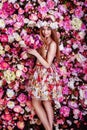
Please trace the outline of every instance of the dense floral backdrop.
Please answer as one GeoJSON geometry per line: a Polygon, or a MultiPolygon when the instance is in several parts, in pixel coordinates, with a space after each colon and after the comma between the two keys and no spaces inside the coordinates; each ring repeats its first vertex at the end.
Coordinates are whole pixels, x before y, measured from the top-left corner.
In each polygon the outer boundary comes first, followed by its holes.
{"type": "Polygon", "coordinates": [[[64,0],[0,0],[0,130],[11,130],[15,129],[24,130],[30,129],[30,128],[39,130],[41,123],[36,115],[34,110],[31,104],[31,100],[30,91],[28,86],[29,80],[29,75],[32,74],[32,70],[35,60],[32,56],[27,54],[28,47],[38,49],[42,44],[39,35],[39,29],[33,26],[38,22],[39,18],[41,20],[47,14],[53,14],[58,22],[58,36],[60,40],[61,62],[57,66],[57,71],[59,74],[59,78],[58,76],[59,83],[58,87],[62,87],[62,95],[60,95],[56,101],[54,101],[53,105],[55,117],[54,124],[56,127],[56,129],[65,130],[87,130],[87,58],[86,60],[87,54],[87,48],[86,43],[87,39],[86,34],[87,13],[86,15],[87,7],[87,0],[70,0],[72,1],[64,0]]]}

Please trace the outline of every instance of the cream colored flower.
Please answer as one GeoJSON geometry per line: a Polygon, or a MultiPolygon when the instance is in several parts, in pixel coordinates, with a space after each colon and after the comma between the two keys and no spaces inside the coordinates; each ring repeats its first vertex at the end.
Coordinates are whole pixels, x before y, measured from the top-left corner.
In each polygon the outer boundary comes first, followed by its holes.
{"type": "Polygon", "coordinates": [[[71,22],[72,26],[73,29],[78,30],[81,28],[82,22],[79,18],[74,17],[71,22]]]}
{"type": "Polygon", "coordinates": [[[86,61],[86,58],[81,54],[79,53],[75,55],[75,57],[77,60],[77,61],[81,63],[86,61]]]}
{"type": "Polygon", "coordinates": [[[13,109],[15,105],[16,104],[12,101],[8,101],[7,104],[8,108],[13,109]]]}
{"type": "Polygon", "coordinates": [[[1,2],[0,5],[0,9],[2,9],[3,4],[1,2]]]}
{"type": "Polygon", "coordinates": [[[10,70],[6,70],[5,72],[4,70],[4,77],[9,84],[10,82],[15,80],[16,76],[14,72],[10,70]]]}
{"type": "Polygon", "coordinates": [[[0,55],[3,55],[5,52],[3,47],[0,43],[0,55]]]}
{"type": "Polygon", "coordinates": [[[13,32],[13,37],[14,37],[17,42],[18,40],[18,42],[22,40],[19,34],[15,32],[14,34],[13,32]]]}
{"type": "Polygon", "coordinates": [[[0,19],[0,28],[3,28],[1,29],[5,28],[5,21],[2,19],[0,19]]]}

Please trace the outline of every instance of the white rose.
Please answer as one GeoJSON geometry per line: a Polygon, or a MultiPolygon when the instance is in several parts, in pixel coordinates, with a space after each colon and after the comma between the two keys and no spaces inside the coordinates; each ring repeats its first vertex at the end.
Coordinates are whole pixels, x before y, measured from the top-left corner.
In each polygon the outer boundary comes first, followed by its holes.
{"type": "Polygon", "coordinates": [[[19,34],[15,32],[14,34],[13,32],[13,37],[14,37],[16,41],[21,41],[21,38],[19,34]]]}
{"type": "Polygon", "coordinates": [[[23,70],[24,69],[24,65],[20,64],[17,64],[17,68],[20,70],[23,70]]]}
{"type": "Polygon", "coordinates": [[[11,89],[7,89],[7,92],[6,93],[9,98],[12,98],[14,96],[15,92],[11,89]]]}
{"type": "Polygon", "coordinates": [[[0,28],[3,28],[1,29],[5,28],[5,21],[2,19],[0,19],[0,28]]]}
{"type": "Polygon", "coordinates": [[[3,4],[1,2],[0,5],[0,9],[2,9],[3,4]]]}
{"type": "Polygon", "coordinates": [[[16,72],[16,76],[19,77],[22,75],[22,71],[21,70],[17,70],[16,72]]]}
{"type": "Polygon", "coordinates": [[[22,40],[20,41],[19,42],[20,46],[22,47],[26,47],[26,45],[24,41],[22,40]]]}
{"type": "Polygon", "coordinates": [[[77,61],[81,63],[86,61],[86,59],[82,54],[78,53],[79,54],[75,54],[77,55],[75,56],[77,60],[77,61]]]}
{"type": "Polygon", "coordinates": [[[84,102],[85,105],[87,105],[87,98],[84,102]]]}
{"type": "Polygon", "coordinates": [[[0,80],[0,88],[2,86],[3,82],[4,81],[0,80]]]}
{"type": "Polygon", "coordinates": [[[14,39],[13,35],[8,35],[8,42],[11,43],[15,40],[14,39]]]}
{"type": "Polygon", "coordinates": [[[13,4],[18,0],[8,0],[9,3],[13,3],[13,4]]]}

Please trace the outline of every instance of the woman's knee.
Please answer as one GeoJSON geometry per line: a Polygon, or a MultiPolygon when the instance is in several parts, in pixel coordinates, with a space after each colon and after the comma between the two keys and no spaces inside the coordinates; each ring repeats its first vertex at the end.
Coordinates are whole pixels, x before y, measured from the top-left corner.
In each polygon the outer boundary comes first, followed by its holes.
{"type": "Polygon", "coordinates": [[[36,99],[32,99],[32,105],[35,106],[42,104],[41,103],[41,101],[36,99]]]}

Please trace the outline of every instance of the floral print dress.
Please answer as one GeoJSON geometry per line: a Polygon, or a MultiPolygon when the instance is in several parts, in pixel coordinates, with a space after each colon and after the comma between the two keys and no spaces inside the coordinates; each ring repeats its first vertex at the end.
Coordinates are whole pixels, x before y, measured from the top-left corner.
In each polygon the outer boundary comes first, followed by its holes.
{"type": "MultiPolygon", "coordinates": [[[[36,63],[36,65],[34,69],[34,73],[30,76],[30,82],[31,92],[32,98],[36,98],[42,100],[46,100],[57,99],[57,98],[59,94],[58,86],[59,82],[59,78],[58,74],[56,70],[56,67],[54,63],[48,68],[46,68],[42,65],[40,63],[36,63]]],[[[46,51],[47,53],[47,50],[46,51]]]]}

